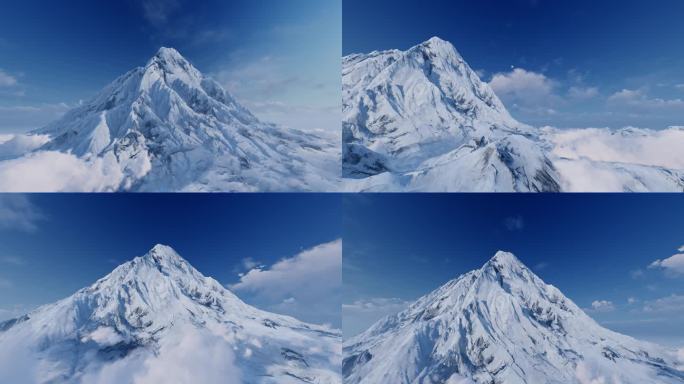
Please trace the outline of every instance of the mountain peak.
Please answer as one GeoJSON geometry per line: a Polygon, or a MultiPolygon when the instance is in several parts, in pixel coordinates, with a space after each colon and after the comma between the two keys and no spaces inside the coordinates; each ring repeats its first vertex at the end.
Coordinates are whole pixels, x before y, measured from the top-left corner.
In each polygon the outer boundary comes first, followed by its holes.
{"type": "Polygon", "coordinates": [[[147,63],[147,68],[158,68],[167,73],[172,73],[183,76],[182,73],[189,73],[193,76],[197,77],[201,77],[201,75],[180,52],[173,48],[165,47],[161,47],[158,51],[147,63]]]}
{"type": "Polygon", "coordinates": [[[185,59],[180,53],[180,52],[173,48],[167,47],[160,47],[160,48],[154,57],[166,60],[185,60],[185,59]]]}
{"type": "Polygon", "coordinates": [[[414,47],[414,48],[422,51],[426,50],[435,54],[439,56],[448,55],[454,55],[458,58],[462,58],[453,44],[436,36],[435,36],[414,47]]]}
{"type": "Polygon", "coordinates": [[[171,262],[176,265],[179,261],[185,261],[173,248],[167,245],[161,244],[157,244],[149,250],[142,258],[148,260],[156,264],[167,264],[171,262]]]}
{"type": "Polygon", "coordinates": [[[491,263],[495,263],[499,265],[524,265],[513,253],[499,250],[489,261],[491,263]]]}
{"type": "Polygon", "coordinates": [[[424,44],[443,44],[445,43],[451,45],[449,42],[437,36],[434,36],[424,42],[424,44]]]}

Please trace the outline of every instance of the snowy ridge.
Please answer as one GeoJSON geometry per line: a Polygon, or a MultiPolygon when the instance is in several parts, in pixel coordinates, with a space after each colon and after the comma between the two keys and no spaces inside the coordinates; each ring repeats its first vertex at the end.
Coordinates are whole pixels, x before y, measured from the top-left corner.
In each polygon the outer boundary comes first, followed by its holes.
{"type": "Polygon", "coordinates": [[[22,317],[0,324],[0,354],[4,361],[0,376],[2,382],[22,377],[25,383],[77,383],[118,382],[142,382],[156,370],[172,370],[174,364],[179,364],[184,372],[195,372],[186,380],[176,377],[176,382],[189,383],[212,370],[220,373],[226,367],[233,367],[229,377],[206,379],[214,383],[339,383],[340,339],[339,331],[304,323],[293,318],[261,311],[246,304],[216,281],[201,274],[168,246],[157,245],[145,255],[117,267],[112,273],[65,299],[39,308],[22,317]],[[189,336],[199,349],[215,350],[200,362],[193,362],[188,355],[202,355],[198,350],[185,351],[178,362],[170,362],[171,351],[181,349],[189,336]],[[30,360],[31,369],[22,369],[22,361],[30,360]],[[22,371],[12,373],[13,365],[22,371]],[[120,379],[125,371],[127,380],[120,379]]]}
{"type": "Polygon", "coordinates": [[[82,159],[104,159],[111,168],[121,172],[120,181],[109,188],[116,190],[148,191],[301,191],[335,189],[339,175],[339,143],[333,139],[261,122],[238,102],[216,82],[206,77],[173,48],[162,48],[145,66],[132,70],[115,80],[91,100],[68,112],[59,120],[35,133],[50,135],[51,140],[37,150],[70,153],[82,159]]]}
{"type": "Polygon", "coordinates": [[[419,384],[458,383],[584,383],[587,376],[599,383],[684,383],[684,371],[677,370],[676,352],[613,332],[601,327],[555,287],[546,284],[509,252],[499,252],[480,269],[464,274],[416,301],[402,312],[379,321],[363,333],[345,341],[343,349],[343,372],[345,383],[377,384],[386,382],[419,384]]]}
{"type": "MultiPolygon", "coordinates": [[[[544,132],[516,121],[488,85],[481,80],[449,42],[434,37],[405,51],[394,50],[350,55],[343,58],[343,174],[346,190],[357,191],[485,191],[554,192],[570,188],[565,174],[558,169],[556,162],[562,160],[550,152],[554,144],[544,132]]],[[[617,189],[684,191],[684,172],[676,172],[662,168],[624,164],[614,168],[610,163],[590,161],[589,167],[603,167],[627,181],[617,189]]]]}

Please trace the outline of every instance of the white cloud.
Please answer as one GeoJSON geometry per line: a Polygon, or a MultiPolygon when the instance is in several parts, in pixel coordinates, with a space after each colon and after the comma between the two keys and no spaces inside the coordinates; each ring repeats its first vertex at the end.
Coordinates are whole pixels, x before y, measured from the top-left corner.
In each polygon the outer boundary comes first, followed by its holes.
{"type": "Polygon", "coordinates": [[[662,269],[669,273],[673,275],[680,275],[684,274],[684,247],[680,247],[678,251],[683,253],[678,253],[664,259],[658,259],[653,262],[649,265],[649,268],[656,269],[662,269]]]}
{"type": "Polygon", "coordinates": [[[643,90],[637,90],[623,89],[610,96],[607,100],[612,105],[617,106],[634,108],[643,111],[653,112],[654,111],[679,111],[684,110],[684,100],[680,99],[666,99],[649,97],[643,90]]]}
{"type": "Polygon", "coordinates": [[[0,161],[3,160],[19,157],[30,151],[34,150],[45,144],[49,141],[49,135],[33,135],[15,134],[13,135],[5,135],[0,142],[0,161]]]}
{"type": "Polygon", "coordinates": [[[240,293],[245,300],[255,305],[276,312],[288,314],[309,322],[339,324],[339,317],[341,301],[341,282],[342,240],[336,240],[306,250],[290,258],[286,258],[274,264],[268,268],[255,268],[243,275],[238,283],[228,286],[233,290],[240,293]]]}
{"type": "Polygon", "coordinates": [[[82,338],[82,342],[92,341],[102,346],[111,346],[123,341],[124,339],[114,329],[110,327],[105,327],[103,326],[96,329],[86,336],[82,338]]]}
{"type": "Polygon", "coordinates": [[[668,129],[658,130],[636,129],[631,134],[626,131],[616,131],[604,128],[560,129],[547,129],[549,139],[554,145],[552,153],[561,158],[578,159],[584,158],[595,161],[618,162],[664,167],[672,169],[684,169],[684,158],[681,154],[684,143],[684,129],[673,127],[668,129]]]}
{"type": "Polygon", "coordinates": [[[84,375],[81,381],[84,384],[109,384],[124,383],[141,384],[164,383],[171,382],[181,384],[203,383],[212,384],[241,384],[241,370],[235,365],[235,353],[233,343],[218,335],[189,326],[178,332],[169,340],[165,340],[157,353],[138,353],[106,365],[97,372],[90,372],[84,375]]]}
{"type": "Polygon", "coordinates": [[[543,74],[530,71],[520,68],[516,68],[508,73],[499,73],[494,75],[489,84],[499,97],[513,103],[518,103],[527,106],[532,105],[547,104],[553,97],[553,91],[556,83],[543,74]]]}
{"type": "Polygon", "coordinates": [[[597,87],[589,87],[573,86],[568,89],[568,97],[578,100],[586,100],[594,98],[599,95],[599,91],[597,87]]]}
{"type": "Polygon", "coordinates": [[[628,304],[632,305],[633,304],[637,303],[638,301],[638,299],[633,297],[629,297],[627,300],[628,304]]]}
{"type": "Polygon", "coordinates": [[[588,363],[582,361],[577,364],[575,371],[575,376],[580,384],[621,384],[622,380],[616,375],[608,376],[603,375],[596,369],[591,367],[588,363]]]}
{"type": "Polygon", "coordinates": [[[66,191],[75,192],[112,191],[118,189],[124,180],[124,175],[119,167],[113,154],[108,154],[104,157],[98,157],[87,161],[70,154],[53,151],[42,151],[28,154],[22,157],[4,161],[0,161],[0,191],[7,192],[53,192],[66,191]]]}
{"type": "Polygon", "coordinates": [[[1,69],[0,70],[0,87],[9,87],[17,85],[18,82],[16,78],[10,75],[1,69]]]}
{"type": "Polygon", "coordinates": [[[615,310],[615,306],[614,305],[611,301],[605,300],[596,300],[591,303],[591,308],[593,311],[600,312],[607,312],[615,310]]]}
{"type": "Polygon", "coordinates": [[[680,312],[684,311],[684,296],[680,295],[672,294],[672,295],[660,298],[653,300],[645,301],[643,308],[644,312],[655,313],[665,313],[680,312]]]}
{"type": "MultiPolygon", "coordinates": [[[[15,194],[0,194],[0,229],[13,229],[30,232],[37,230],[37,223],[45,218],[40,210],[31,202],[27,196],[15,194]]],[[[1,175],[0,180],[2,180],[1,175]]]]}
{"type": "Polygon", "coordinates": [[[240,264],[241,264],[241,266],[244,270],[249,271],[261,265],[262,264],[250,257],[247,257],[242,260],[240,264]]]}
{"type": "Polygon", "coordinates": [[[382,313],[386,315],[396,313],[404,309],[408,306],[409,302],[398,298],[372,298],[368,299],[357,300],[350,304],[343,304],[342,307],[345,312],[361,312],[382,313]]]}

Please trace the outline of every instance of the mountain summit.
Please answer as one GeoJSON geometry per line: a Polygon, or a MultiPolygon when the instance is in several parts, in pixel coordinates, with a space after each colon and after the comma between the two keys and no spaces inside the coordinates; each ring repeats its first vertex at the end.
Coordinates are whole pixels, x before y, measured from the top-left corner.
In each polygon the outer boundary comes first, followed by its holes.
{"type": "Polygon", "coordinates": [[[416,301],[403,311],[379,321],[367,330],[344,343],[343,375],[346,383],[373,383],[388,382],[400,384],[435,383],[582,383],[586,382],[645,383],[684,383],[684,372],[678,370],[675,352],[610,331],[600,326],[555,287],[546,284],[512,254],[507,252],[499,252],[480,269],[466,273],[416,301]]]}
{"type": "Polygon", "coordinates": [[[119,175],[120,180],[115,189],[135,191],[256,191],[327,190],[334,188],[339,170],[339,143],[315,135],[262,122],[238,102],[214,80],[206,77],[174,48],[162,48],[144,66],[132,70],[115,80],[92,99],[69,111],[61,119],[34,133],[49,135],[50,141],[39,149],[67,152],[86,160],[101,159],[110,171],[119,175]]]}
{"type": "Polygon", "coordinates": [[[307,324],[290,317],[261,311],[246,304],[212,278],[205,277],[169,246],[157,245],[147,253],[115,268],[110,274],[67,298],[39,308],[20,318],[0,323],[0,382],[27,383],[149,382],[153,382],[278,383],[293,381],[297,378],[304,382],[339,383],[339,353],[340,333],[325,327],[307,324]],[[182,374],[161,381],[159,372],[173,372],[180,367],[182,374]]]}
{"type": "MultiPolygon", "coordinates": [[[[561,162],[563,171],[574,170],[584,165],[585,160],[568,163],[552,153],[553,142],[545,131],[520,123],[513,118],[491,88],[469,66],[450,42],[434,37],[405,51],[393,50],[348,55],[342,59],[343,99],[343,175],[348,190],[363,191],[415,191],[556,192],[567,188],[569,176],[562,174],[555,162],[561,162]]],[[[624,191],[656,190],[661,191],[684,191],[684,175],[658,167],[602,162],[589,162],[588,166],[602,173],[610,173],[624,191]]]]}

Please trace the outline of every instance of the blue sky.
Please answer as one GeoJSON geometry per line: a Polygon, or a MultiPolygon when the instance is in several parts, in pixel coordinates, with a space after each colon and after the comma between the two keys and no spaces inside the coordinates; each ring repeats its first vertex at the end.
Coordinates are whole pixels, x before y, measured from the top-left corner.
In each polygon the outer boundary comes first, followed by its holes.
{"type": "Polygon", "coordinates": [[[63,3],[27,0],[4,5],[0,17],[0,133],[17,132],[38,128],[57,117],[80,100],[91,97],[104,86],[132,68],[144,65],[162,45],[175,47],[204,73],[213,76],[256,114],[264,119],[303,129],[339,130],[340,109],[341,0],[319,1],[312,0],[264,1],[235,0],[229,1],[212,0],[199,2],[187,0],[127,0],[112,2],[73,0],[63,3]]]}
{"type": "Polygon", "coordinates": [[[672,268],[651,266],[654,262],[684,253],[684,218],[684,197],[680,195],[636,194],[564,194],[560,195],[492,194],[403,194],[399,195],[345,195],[344,200],[344,248],[343,272],[344,290],[343,329],[348,336],[359,332],[383,315],[399,311],[406,304],[468,271],[479,268],[499,250],[511,251],[546,282],[554,285],[600,323],[614,330],[644,339],[680,346],[684,344],[684,254],[663,264],[672,268]]]}
{"type": "Polygon", "coordinates": [[[684,34],[681,16],[684,12],[684,2],[676,0],[662,0],[656,5],[639,0],[620,1],[619,6],[612,2],[583,0],[511,0],[505,1],[431,0],[419,2],[411,1],[378,0],[371,2],[360,0],[345,0],[343,6],[343,54],[395,48],[406,49],[435,35],[452,42],[470,65],[489,81],[515,117],[529,124],[579,128],[637,126],[647,128],[662,128],[672,125],[684,125],[684,52],[681,48],[681,38],[684,34]]]}
{"type": "Polygon", "coordinates": [[[23,195],[1,194],[0,199],[0,320],[15,317],[39,305],[53,302],[95,282],[120,264],[145,253],[156,243],[168,244],[201,272],[228,286],[245,301],[263,309],[294,315],[306,321],[340,326],[341,277],[340,272],[341,246],[337,240],[341,238],[341,200],[337,195],[253,194],[56,194],[23,195]],[[318,287],[312,294],[310,285],[318,287]]]}

